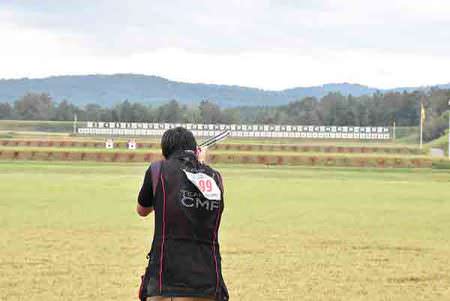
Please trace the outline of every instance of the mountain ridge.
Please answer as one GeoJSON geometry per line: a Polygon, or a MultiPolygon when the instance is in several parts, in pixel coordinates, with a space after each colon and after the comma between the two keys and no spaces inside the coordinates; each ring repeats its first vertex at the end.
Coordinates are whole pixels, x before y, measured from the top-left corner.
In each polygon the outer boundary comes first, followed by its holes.
{"type": "Polygon", "coordinates": [[[441,85],[417,87],[402,87],[391,89],[380,89],[359,84],[347,83],[330,83],[322,85],[306,87],[297,87],[280,90],[267,90],[236,85],[228,85],[197,83],[192,83],[173,81],[160,76],[122,73],[120,74],[107,75],[101,74],[52,76],[43,78],[0,79],[0,102],[13,102],[28,92],[49,93],[55,101],[67,100],[77,105],[84,105],[88,103],[95,103],[105,106],[109,106],[126,99],[130,101],[157,105],[169,100],[174,99],[185,104],[194,104],[206,99],[213,101],[224,107],[249,106],[264,105],[271,106],[282,105],[306,97],[313,97],[320,98],[331,92],[335,92],[347,95],[359,96],[372,94],[378,91],[383,92],[397,92],[429,89],[433,87],[444,88],[450,88],[450,83],[441,85]]]}

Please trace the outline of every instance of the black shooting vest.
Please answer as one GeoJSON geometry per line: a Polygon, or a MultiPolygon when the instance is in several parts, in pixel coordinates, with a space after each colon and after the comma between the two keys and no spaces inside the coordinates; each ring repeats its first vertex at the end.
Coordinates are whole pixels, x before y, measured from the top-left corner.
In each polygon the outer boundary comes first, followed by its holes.
{"type": "MultiPolygon", "coordinates": [[[[167,159],[154,164],[161,164],[158,180],[154,194],[155,227],[152,246],[149,256],[149,263],[143,280],[143,299],[148,296],[185,297],[207,297],[219,301],[225,301],[229,299],[227,290],[221,272],[221,259],[218,240],[218,233],[223,206],[223,188],[220,174],[208,166],[199,163],[194,154],[189,152],[178,152],[167,159]],[[220,200],[208,200],[188,178],[183,170],[193,173],[203,173],[211,177],[220,188],[220,200]]],[[[153,175],[153,179],[158,178],[153,175]]]]}

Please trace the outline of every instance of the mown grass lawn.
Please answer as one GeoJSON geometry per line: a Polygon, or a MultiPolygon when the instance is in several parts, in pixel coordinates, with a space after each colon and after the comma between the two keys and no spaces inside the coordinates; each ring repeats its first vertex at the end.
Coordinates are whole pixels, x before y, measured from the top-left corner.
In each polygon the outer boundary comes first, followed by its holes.
{"type": "MultiPolygon", "coordinates": [[[[446,171],[307,168],[222,165],[217,168],[223,172],[226,188],[226,204],[220,235],[224,274],[232,300],[448,300],[450,293],[450,173],[446,171]]],[[[51,163],[28,162],[0,162],[0,282],[1,300],[136,300],[139,276],[143,271],[153,229],[153,218],[141,219],[134,213],[136,197],[146,166],[141,164],[51,163]]]]}

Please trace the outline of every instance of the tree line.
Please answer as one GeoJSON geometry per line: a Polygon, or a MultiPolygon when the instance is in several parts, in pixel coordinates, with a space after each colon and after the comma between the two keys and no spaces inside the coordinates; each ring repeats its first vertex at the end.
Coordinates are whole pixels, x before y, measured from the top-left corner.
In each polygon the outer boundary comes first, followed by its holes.
{"type": "Polygon", "coordinates": [[[191,123],[223,123],[227,124],[236,123],[322,125],[355,126],[392,126],[394,122],[399,126],[418,126],[420,118],[420,106],[422,102],[426,109],[426,119],[424,135],[425,140],[430,140],[443,135],[448,125],[448,120],[445,114],[448,109],[448,102],[450,98],[450,90],[432,89],[428,91],[380,93],[360,97],[344,96],[338,93],[330,93],[320,99],[308,97],[292,102],[287,105],[225,108],[220,107],[212,101],[208,100],[201,101],[198,105],[184,105],[173,99],[161,105],[146,105],[138,102],[122,101],[111,107],[104,107],[97,104],[89,104],[82,106],[77,106],[65,100],[58,102],[54,101],[48,93],[29,93],[12,103],[0,103],[0,119],[44,120],[67,121],[73,120],[75,113],[80,121],[116,121],[191,123]]]}

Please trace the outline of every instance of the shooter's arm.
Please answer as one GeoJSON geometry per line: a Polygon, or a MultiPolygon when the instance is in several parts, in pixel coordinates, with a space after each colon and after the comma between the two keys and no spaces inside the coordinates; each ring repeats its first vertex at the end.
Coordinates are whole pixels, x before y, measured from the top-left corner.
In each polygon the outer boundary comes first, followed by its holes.
{"type": "Polygon", "coordinates": [[[205,163],[206,161],[206,157],[207,147],[198,147],[197,150],[197,157],[199,162],[201,163],[205,163]]]}
{"type": "Polygon", "coordinates": [[[137,206],[136,210],[139,216],[144,217],[148,216],[154,209],[152,208],[154,207],[144,207],[138,203],[137,206]]]}

